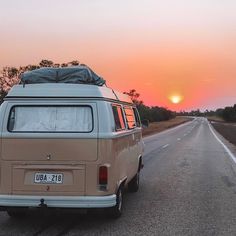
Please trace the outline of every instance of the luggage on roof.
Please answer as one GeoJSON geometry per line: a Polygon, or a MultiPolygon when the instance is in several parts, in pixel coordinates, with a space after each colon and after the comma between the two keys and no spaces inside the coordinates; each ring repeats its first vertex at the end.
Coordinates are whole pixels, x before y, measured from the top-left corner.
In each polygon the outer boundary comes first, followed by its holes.
{"type": "Polygon", "coordinates": [[[46,67],[26,72],[21,75],[21,83],[26,84],[48,83],[59,83],[90,84],[95,85],[102,86],[105,84],[105,80],[104,80],[92,71],[89,67],[85,66],[73,66],[75,67],[70,67],[56,68],[46,67]]]}

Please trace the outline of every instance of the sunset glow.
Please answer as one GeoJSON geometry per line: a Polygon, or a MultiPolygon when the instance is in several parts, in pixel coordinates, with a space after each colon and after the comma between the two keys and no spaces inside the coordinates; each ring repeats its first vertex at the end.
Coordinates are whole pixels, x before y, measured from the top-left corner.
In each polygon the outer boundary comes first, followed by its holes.
{"type": "Polygon", "coordinates": [[[177,95],[173,95],[175,96],[171,96],[170,99],[172,103],[176,104],[180,103],[182,99],[181,96],[177,95]]]}
{"type": "Polygon", "coordinates": [[[195,1],[181,0],[146,0],[115,1],[103,0],[95,1],[79,0],[61,0],[23,1],[12,0],[0,2],[0,24],[1,30],[0,53],[0,67],[7,66],[20,66],[37,63],[43,59],[48,59],[59,63],[77,60],[88,65],[106,80],[108,86],[123,92],[134,88],[140,94],[140,98],[146,105],[167,107],[174,110],[211,109],[233,105],[236,101],[236,29],[236,1],[226,1],[204,0],[195,1]],[[179,94],[179,98],[169,98],[179,94]]]}

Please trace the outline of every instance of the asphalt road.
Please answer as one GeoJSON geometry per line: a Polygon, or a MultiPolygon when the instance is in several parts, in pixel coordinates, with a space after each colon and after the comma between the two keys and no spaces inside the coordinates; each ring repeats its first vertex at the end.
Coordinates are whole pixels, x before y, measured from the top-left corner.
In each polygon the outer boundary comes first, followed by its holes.
{"type": "Polygon", "coordinates": [[[124,214],[120,219],[116,220],[107,219],[101,212],[90,214],[80,214],[72,212],[65,213],[60,212],[47,215],[39,214],[41,215],[34,214],[29,218],[17,220],[9,218],[6,213],[0,212],[0,235],[105,235],[209,235],[236,235],[236,165],[228,153],[212,133],[207,122],[204,118],[198,118],[193,121],[167,131],[145,138],[145,149],[144,162],[145,166],[141,175],[141,185],[138,193],[125,193],[125,199],[124,214]]]}

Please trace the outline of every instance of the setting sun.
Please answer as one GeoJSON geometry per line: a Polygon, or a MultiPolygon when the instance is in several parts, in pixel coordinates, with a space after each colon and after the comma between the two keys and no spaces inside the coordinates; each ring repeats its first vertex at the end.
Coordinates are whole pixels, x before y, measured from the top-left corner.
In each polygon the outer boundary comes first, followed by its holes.
{"type": "Polygon", "coordinates": [[[175,96],[171,96],[170,99],[172,103],[177,104],[181,102],[182,98],[182,97],[178,95],[173,95],[175,96]]]}

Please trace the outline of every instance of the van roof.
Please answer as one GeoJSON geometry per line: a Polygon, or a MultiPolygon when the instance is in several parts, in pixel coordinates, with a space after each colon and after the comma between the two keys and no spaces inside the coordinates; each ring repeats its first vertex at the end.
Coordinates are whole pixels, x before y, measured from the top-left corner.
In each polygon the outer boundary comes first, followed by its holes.
{"type": "Polygon", "coordinates": [[[102,98],[106,99],[115,100],[127,103],[133,103],[129,96],[124,94],[120,92],[115,91],[110,88],[102,86],[78,84],[65,84],[45,83],[40,84],[35,84],[17,85],[13,86],[5,98],[56,98],[102,98]]]}

